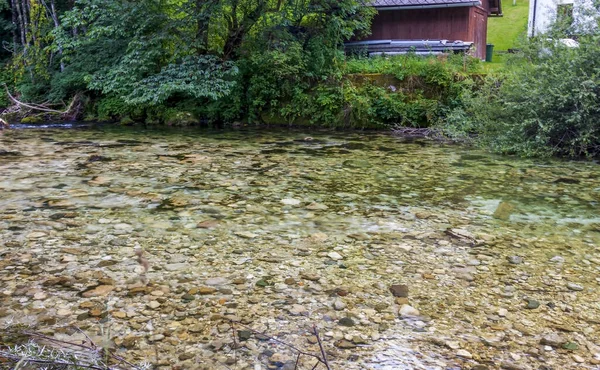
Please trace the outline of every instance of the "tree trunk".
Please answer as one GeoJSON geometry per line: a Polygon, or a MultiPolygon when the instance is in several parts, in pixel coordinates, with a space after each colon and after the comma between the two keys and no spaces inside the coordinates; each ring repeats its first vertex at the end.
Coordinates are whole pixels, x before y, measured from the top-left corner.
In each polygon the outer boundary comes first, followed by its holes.
{"type": "MultiPolygon", "coordinates": [[[[55,30],[61,27],[58,19],[58,17],[55,6],[55,2],[54,0],[50,0],[50,5],[49,7],[45,0],[41,0],[42,3],[47,10],[50,16],[53,21],[55,30]]],[[[57,43],[58,45],[59,55],[61,59],[60,64],[60,71],[63,72],[64,70],[64,63],[62,60],[63,49],[61,44],[57,43]]]]}
{"type": "Polygon", "coordinates": [[[224,48],[223,53],[225,58],[228,59],[235,54],[237,50],[241,45],[245,36],[262,16],[266,8],[268,1],[264,0],[260,0],[254,9],[244,16],[240,22],[237,17],[237,1],[234,2],[232,6],[232,12],[231,16],[232,20],[230,24],[228,36],[224,48]]]}
{"type": "Polygon", "coordinates": [[[17,29],[18,31],[18,24],[17,13],[15,4],[15,0],[11,0],[11,20],[13,27],[12,33],[13,37],[13,48],[12,50],[13,56],[15,55],[17,50],[18,36],[17,29]]]}
{"type": "Polygon", "coordinates": [[[26,23],[23,18],[23,12],[21,6],[22,4],[17,1],[19,0],[13,0],[14,7],[17,13],[18,27],[21,41],[21,45],[24,49],[24,53],[26,53],[27,48],[26,39],[26,23]]]}
{"type": "Polygon", "coordinates": [[[26,46],[29,46],[29,41],[28,37],[27,37],[30,30],[30,5],[29,0],[22,0],[21,3],[21,7],[23,19],[23,25],[25,37],[26,46]]]}
{"type": "Polygon", "coordinates": [[[208,47],[209,32],[210,22],[210,18],[213,13],[217,1],[213,0],[196,0],[195,4],[196,20],[196,47],[198,55],[205,52],[208,47]]]}

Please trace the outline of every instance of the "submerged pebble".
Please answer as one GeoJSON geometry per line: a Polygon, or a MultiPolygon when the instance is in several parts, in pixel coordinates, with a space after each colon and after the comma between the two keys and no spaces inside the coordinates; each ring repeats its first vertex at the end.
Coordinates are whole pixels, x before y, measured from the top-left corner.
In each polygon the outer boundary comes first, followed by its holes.
{"type": "MultiPolygon", "coordinates": [[[[477,368],[536,369],[551,363],[556,368],[600,365],[596,283],[600,258],[600,224],[593,201],[600,186],[600,171],[596,165],[549,160],[543,163],[471,153],[476,149],[401,140],[384,134],[314,132],[309,142],[293,132],[191,132],[167,134],[149,131],[108,130],[7,130],[0,137],[0,148],[20,156],[0,156],[0,257],[0,331],[21,323],[59,338],[75,323],[93,336],[109,325],[115,346],[126,359],[157,359],[162,368],[194,368],[200,360],[205,368],[295,368],[296,355],[271,337],[312,353],[319,353],[319,339],[330,357],[332,368],[361,369],[477,368]],[[577,178],[579,182],[555,182],[556,178],[577,178]],[[119,145],[135,138],[137,145],[119,145]],[[39,139],[51,133],[53,141],[39,139]],[[470,165],[456,166],[458,159],[470,165]]],[[[299,369],[315,366],[302,356],[299,369]]]]}

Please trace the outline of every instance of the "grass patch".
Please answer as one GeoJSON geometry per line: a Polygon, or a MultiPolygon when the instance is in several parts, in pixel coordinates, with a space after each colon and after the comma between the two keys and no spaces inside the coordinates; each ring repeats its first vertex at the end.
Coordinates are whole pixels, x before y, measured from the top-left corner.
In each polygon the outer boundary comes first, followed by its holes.
{"type": "Polygon", "coordinates": [[[431,77],[432,73],[443,73],[460,74],[477,73],[481,72],[482,63],[478,59],[458,54],[454,55],[438,56],[422,56],[409,53],[404,55],[386,56],[382,56],[367,58],[349,58],[346,63],[344,70],[344,74],[355,74],[376,73],[393,75],[401,81],[408,76],[414,76],[431,77]]]}
{"type": "Polygon", "coordinates": [[[488,74],[486,73],[491,73],[498,72],[505,68],[509,59],[510,59],[510,55],[506,52],[494,52],[493,57],[491,62],[482,63],[482,72],[488,74]]]}
{"type": "Polygon", "coordinates": [[[505,51],[516,46],[520,37],[525,37],[527,30],[529,8],[529,0],[516,0],[516,5],[511,1],[507,1],[503,2],[503,17],[492,17],[488,18],[488,27],[487,42],[494,45],[494,50],[505,51]]]}

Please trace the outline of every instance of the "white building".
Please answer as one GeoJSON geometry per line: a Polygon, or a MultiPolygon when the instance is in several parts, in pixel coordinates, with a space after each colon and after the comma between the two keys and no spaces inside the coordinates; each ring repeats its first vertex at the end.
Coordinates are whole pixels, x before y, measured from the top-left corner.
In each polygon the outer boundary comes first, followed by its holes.
{"type": "Polygon", "coordinates": [[[549,31],[552,24],[558,20],[562,22],[566,22],[571,23],[575,32],[580,33],[584,33],[597,26],[597,22],[598,10],[593,7],[593,0],[530,0],[529,7],[528,36],[531,37],[543,34],[549,31]]]}

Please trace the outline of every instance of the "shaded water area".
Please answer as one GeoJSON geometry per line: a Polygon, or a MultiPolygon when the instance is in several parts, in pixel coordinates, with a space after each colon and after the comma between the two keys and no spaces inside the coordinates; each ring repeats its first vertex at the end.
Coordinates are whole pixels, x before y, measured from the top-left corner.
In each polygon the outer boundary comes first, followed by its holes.
{"type": "MultiPolygon", "coordinates": [[[[320,354],[311,326],[317,326],[332,369],[600,369],[600,165],[587,162],[525,160],[495,156],[458,146],[403,139],[381,134],[281,131],[148,130],[85,126],[78,128],[57,127],[14,129],[0,133],[0,329],[21,323],[66,341],[82,338],[74,325],[95,338],[106,336],[123,357],[135,362],[148,361],[167,369],[295,369],[298,354],[294,350],[246,329],[257,330],[306,352],[320,354]],[[145,251],[141,259],[135,254],[139,247],[145,251]]],[[[316,360],[302,355],[297,368],[312,369],[316,360]]]]}

